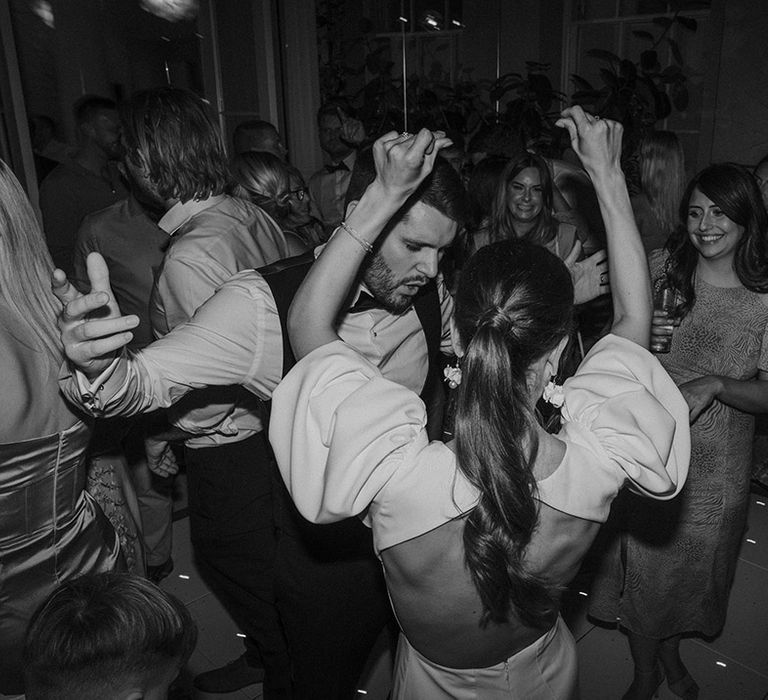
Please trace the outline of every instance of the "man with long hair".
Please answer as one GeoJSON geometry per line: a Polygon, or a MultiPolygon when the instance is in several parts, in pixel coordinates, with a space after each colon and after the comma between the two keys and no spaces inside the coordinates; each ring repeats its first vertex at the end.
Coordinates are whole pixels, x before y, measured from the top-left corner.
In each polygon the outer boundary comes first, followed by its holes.
{"type": "MultiPolygon", "coordinates": [[[[194,392],[168,414],[174,426],[149,449],[150,467],[154,456],[165,454],[167,439],[184,439],[189,491],[190,528],[197,564],[208,585],[246,635],[246,652],[235,664],[200,675],[195,684],[206,692],[227,692],[263,680],[268,688],[281,689],[288,684],[288,657],[275,606],[271,564],[274,550],[274,528],[270,503],[271,486],[269,448],[262,430],[260,401],[238,387],[194,392]]],[[[164,204],[165,213],[157,224],[171,237],[150,301],[150,315],[155,336],[161,337],[191,317],[222,283],[241,270],[256,268],[289,255],[283,233],[263,211],[251,203],[226,195],[229,173],[221,135],[203,100],[188,91],[166,87],[135,93],[124,106],[122,116],[126,166],[134,183],[149,197],[164,204]]]]}

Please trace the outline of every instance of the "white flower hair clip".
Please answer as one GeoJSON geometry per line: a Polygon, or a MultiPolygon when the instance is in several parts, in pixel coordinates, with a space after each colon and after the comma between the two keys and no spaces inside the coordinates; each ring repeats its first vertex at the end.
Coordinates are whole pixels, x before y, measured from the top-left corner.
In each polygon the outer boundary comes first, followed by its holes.
{"type": "Polygon", "coordinates": [[[563,386],[555,383],[554,381],[550,380],[543,390],[542,398],[556,408],[562,407],[565,398],[563,386]]]}
{"type": "Polygon", "coordinates": [[[461,369],[458,365],[445,367],[444,372],[444,380],[448,385],[450,389],[456,389],[460,385],[462,378],[462,373],[461,369]]]}

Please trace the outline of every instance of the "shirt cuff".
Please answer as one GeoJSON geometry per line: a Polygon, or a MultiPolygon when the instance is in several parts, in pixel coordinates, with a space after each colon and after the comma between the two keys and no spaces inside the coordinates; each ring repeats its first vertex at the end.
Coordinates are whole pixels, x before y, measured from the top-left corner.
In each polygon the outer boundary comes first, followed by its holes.
{"type": "Polygon", "coordinates": [[[123,356],[122,354],[115,357],[109,365],[93,382],[89,382],[87,376],[80,370],[73,367],[73,372],[83,405],[93,414],[96,415],[103,413],[106,403],[101,395],[107,383],[113,378],[123,356]]]}

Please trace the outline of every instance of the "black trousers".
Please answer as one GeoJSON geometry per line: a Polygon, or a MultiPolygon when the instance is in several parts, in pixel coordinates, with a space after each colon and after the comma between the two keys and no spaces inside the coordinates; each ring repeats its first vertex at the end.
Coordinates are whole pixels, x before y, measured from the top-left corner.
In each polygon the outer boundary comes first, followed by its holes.
{"type": "Polygon", "coordinates": [[[246,651],[250,664],[265,668],[264,697],[276,696],[285,697],[290,683],[288,652],[275,601],[275,566],[276,544],[272,496],[273,482],[273,457],[265,436],[260,433],[240,442],[208,448],[186,449],[191,537],[197,566],[206,583],[246,636],[246,651]]]}
{"type": "Polygon", "coordinates": [[[381,565],[374,553],[371,531],[356,518],[328,525],[314,525],[301,517],[292,502],[279,473],[275,467],[275,514],[278,531],[276,566],[277,603],[288,643],[292,665],[294,697],[301,700],[348,700],[356,695],[357,684],[366,661],[380,633],[393,618],[387,594],[381,565]]]}

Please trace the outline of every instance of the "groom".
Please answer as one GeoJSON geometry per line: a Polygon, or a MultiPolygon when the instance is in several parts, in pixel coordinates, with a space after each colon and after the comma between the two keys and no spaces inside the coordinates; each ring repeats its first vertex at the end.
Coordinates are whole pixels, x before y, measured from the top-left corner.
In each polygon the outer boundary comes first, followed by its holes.
{"type": "MultiPolygon", "coordinates": [[[[230,278],[193,318],[139,353],[102,358],[127,342],[132,321],[112,305],[110,319],[90,320],[86,316],[111,298],[108,279],[97,258],[88,259],[93,293],[80,297],[57,275],[56,291],[67,304],[61,318],[62,334],[69,359],[80,372],[62,372],[62,387],[68,397],[98,415],[128,415],[172,404],[192,388],[213,384],[241,385],[266,402],[293,360],[285,329],[285,320],[291,300],[312,260],[304,256],[257,271],[244,271],[230,278]]],[[[380,566],[374,556],[370,533],[356,518],[332,527],[311,525],[297,514],[281,482],[274,493],[279,533],[273,565],[279,615],[286,634],[292,667],[293,698],[333,698],[351,696],[372,646],[391,615],[380,566]]],[[[466,217],[466,197],[461,181],[448,163],[438,158],[433,171],[384,227],[388,233],[371,256],[339,327],[340,335],[382,369],[383,374],[421,393],[439,350],[450,351],[449,321],[453,303],[437,271],[440,258],[466,217]]],[[[348,190],[348,216],[377,175],[371,153],[360,155],[348,190]]],[[[258,469],[272,469],[270,464],[258,464],[258,469]]]]}

